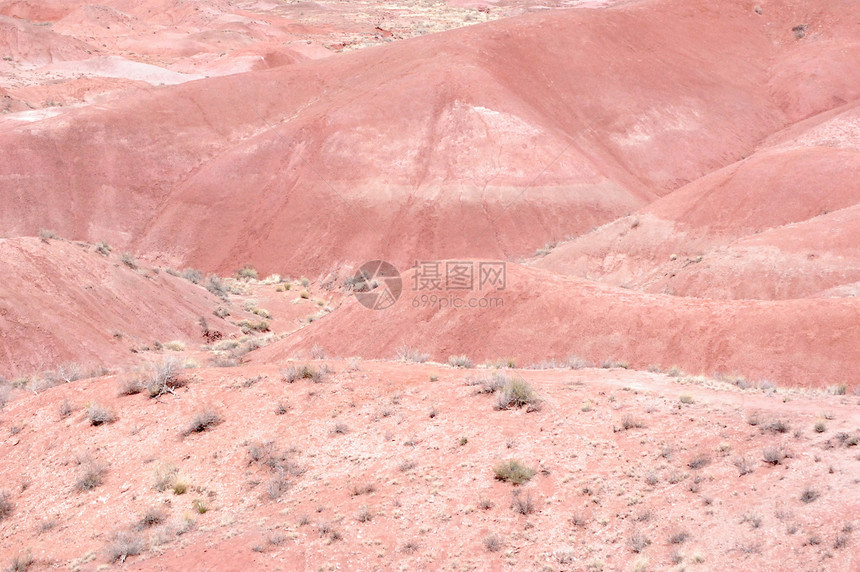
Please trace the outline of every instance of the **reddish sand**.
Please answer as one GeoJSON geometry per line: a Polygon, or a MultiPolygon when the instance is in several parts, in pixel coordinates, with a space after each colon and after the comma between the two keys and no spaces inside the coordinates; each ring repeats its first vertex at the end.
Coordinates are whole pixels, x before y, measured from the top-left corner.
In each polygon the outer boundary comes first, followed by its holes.
{"type": "Polygon", "coordinates": [[[773,137],[750,157],[706,176],[658,200],[634,215],[618,220],[561,245],[535,265],[563,273],[646,290],[686,296],[741,298],[801,298],[844,284],[856,282],[860,268],[860,225],[857,218],[860,186],[849,183],[860,176],[860,106],[854,104],[817,116],[773,137]]]}
{"type": "Polygon", "coordinates": [[[159,341],[198,342],[201,338],[200,318],[205,317],[211,329],[220,331],[225,335],[236,332],[238,328],[211,314],[220,301],[201,287],[167,274],[150,270],[134,270],[121,262],[118,253],[103,256],[95,252],[92,245],[56,240],[45,242],[35,239],[0,239],[0,265],[3,277],[0,287],[0,376],[13,377],[51,369],[65,362],[73,362],[86,367],[102,366],[112,368],[140,361],[129,350],[159,341]]]}
{"type": "Polygon", "coordinates": [[[858,9],[856,3],[832,4],[808,21],[817,33],[796,41],[778,8],[758,15],[744,3],[721,4],[719,10],[693,9],[684,2],[659,2],[614,9],[549,11],[465,28],[272,69],[137,92],[94,109],[69,110],[35,124],[6,119],[0,127],[0,145],[11,150],[0,170],[0,197],[6,206],[0,221],[9,234],[30,234],[50,222],[64,236],[95,241],[106,237],[123,248],[162,253],[166,263],[228,272],[249,261],[265,272],[320,272],[337,262],[383,257],[402,264],[419,257],[502,256],[529,254],[548,241],[575,235],[643,206],[653,198],[752,153],[759,141],[788,123],[858,96],[858,70],[821,74],[815,88],[830,96],[825,102],[814,93],[785,93],[768,82],[794,68],[798,54],[816,54],[842,40],[847,54],[857,48],[852,29],[840,24],[858,9]],[[37,206],[19,196],[23,186],[45,198],[37,206]],[[73,216],[55,210],[68,199],[80,205],[73,216]],[[830,12],[842,14],[835,25],[830,12]]]}
{"type": "Polygon", "coordinates": [[[74,382],[10,404],[3,408],[0,476],[13,508],[1,526],[0,558],[29,554],[36,569],[98,570],[123,551],[117,533],[139,543],[140,556],[130,556],[121,568],[137,570],[314,570],[325,566],[347,569],[503,569],[586,570],[669,569],[674,562],[693,570],[805,570],[853,571],[858,562],[857,446],[856,397],[706,387],[661,375],[619,370],[518,371],[544,400],[540,411],[494,411],[495,396],[477,395],[474,381],[491,376],[488,370],[461,370],[435,365],[330,361],[331,372],[321,381],[282,382],[276,366],[186,371],[187,387],[154,400],[145,395],[117,396],[120,385],[115,378],[74,382]],[[493,466],[513,458],[538,472],[520,487],[494,480],[493,466]],[[210,406],[223,420],[203,432],[181,436],[195,414],[210,406]],[[156,473],[172,465],[187,488],[184,494],[156,490],[156,473]],[[114,412],[117,420],[97,427],[88,423],[85,405],[93,402],[114,412]],[[90,467],[102,467],[101,482],[89,491],[76,491],[76,483],[90,467]],[[776,466],[763,462],[767,447],[780,447],[791,455],[776,466]],[[532,504],[530,515],[513,511],[514,493],[532,504]],[[57,410],[65,399],[73,411],[64,419],[57,410]],[[744,459],[749,473],[741,476],[735,462],[744,459]]]}
{"type": "Polygon", "coordinates": [[[239,2],[220,0],[12,0],[0,3],[0,503],[0,568],[18,570],[533,570],[552,571],[859,570],[860,400],[860,4],[855,0],[602,1],[522,0],[239,2]],[[387,310],[368,310],[352,293],[389,280],[355,276],[360,263],[382,258],[402,270],[403,295],[387,310]],[[473,289],[416,290],[415,261],[476,263],[473,289]],[[535,472],[518,486],[494,478],[494,466],[517,459],[535,472]],[[481,262],[507,263],[504,289],[480,283],[481,262]],[[519,410],[498,407],[504,390],[529,404],[519,410]]]}
{"type": "Polygon", "coordinates": [[[307,353],[316,344],[331,355],[393,358],[401,345],[411,346],[441,361],[462,353],[477,361],[513,358],[520,364],[530,364],[547,359],[564,360],[573,354],[598,365],[608,360],[624,362],[635,368],[680,366],[685,371],[709,375],[737,373],[753,380],[821,388],[836,384],[860,385],[860,300],[854,298],[793,300],[776,302],[696,300],[637,292],[559,276],[548,272],[507,264],[507,288],[503,291],[440,291],[412,290],[414,271],[404,274],[404,295],[396,305],[386,310],[371,311],[351,299],[336,312],[287,338],[260,350],[250,358],[253,363],[263,364],[307,353]]]}

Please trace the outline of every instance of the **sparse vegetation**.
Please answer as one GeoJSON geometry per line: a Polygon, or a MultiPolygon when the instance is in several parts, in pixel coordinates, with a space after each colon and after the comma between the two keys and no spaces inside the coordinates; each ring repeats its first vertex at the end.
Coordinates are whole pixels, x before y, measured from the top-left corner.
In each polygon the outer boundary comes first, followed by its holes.
{"type": "Polygon", "coordinates": [[[528,481],[535,475],[536,471],[528,467],[517,460],[509,460],[496,465],[493,470],[496,479],[518,485],[528,481]]]}
{"type": "Polygon", "coordinates": [[[210,429],[216,426],[222,422],[221,416],[212,408],[205,408],[194,415],[194,416],[182,433],[183,438],[194,433],[199,433],[210,429]]]}
{"type": "Polygon", "coordinates": [[[186,268],[181,272],[181,277],[187,280],[193,284],[199,284],[203,277],[203,273],[193,268],[186,268]]]}
{"type": "Polygon", "coordinates": [[[62,420],[72,414],[73,408],[72,404],[65,397],[58,405],[58,414],[62,420]]]}
{"type": "Polygon", "coordinates": [[[112,248],[107,242],[104,241],[96,243],[95,248],[96,252],[106,257],[109,256],[112,251],[112,248]]]}
{"type": "Polygon", "coordinates": [[[295,365],[280,371],[282,380],[288,383],[292,383],[300,379],[308,379],[315,383],[319,383],[323,381],[329,370],[324,366],[318,369],[308,365],[297,366],[295,365]]]}
{"type": "Polygon", "coordinates": [[[135,259],[131,253],[125,252],[120,255],[120,261],[126,266],[131,269],[137,269],[137,263],[135,259]]]}
{"type": "Polygon", "coordinates": [[[490,534],[483,538],[483,542],[485,549],[489,552],[496,552],[500,550],[502,546],[502,540],[500,536],[496,534],[490,534]]]}
{"type": "Polygon", "coordinates": [[[766,463],[776,465],[781,464],[789,456],[787,452],[779,447],[768,447],[763,450],[763,458],[766,463]]]}
{"type": "Polygon", "coordinates": [[[48,229],[43,228],[39,230],[39,237],[43,242],[48,243],[52,239],[58,239],[57,233],[53,231],[48,229]]]}
{"type": "Polygon", "coordinates": [[[820,494],[817,490],[811,487],[805,487],[801,494],[800,499],[803,503],[807,504],[812,502],[819,498],[820,494]]]}
{"type": "Polygon", "coordinates": [[[14,505],[11,500],[11,494],[7,491],[2,491],[0,494],[0,521],[4,520],[11,516],[14,510],[14,505]]]}
{"type": "Polygon", "coordinates": [[[222,279],[215,275],[209,275],[206,281],[205,287],[210,293],[224,300],[227,300],[227,288],[222,279]]]}
{"type": "Polygon", "coordinates": [[[537,394],[531,386],[524,380],[518,377],[506,378],[504,383],[499,391],[496,408],[501,410],[526,407],[530,410],[537,409],[540,400],[537,394]]]}
{"type": "Polygon", "coordinates": [[[514,511],[515,512],[522,515],[528,515],[534,513],[536,509],[531,493],[527,492],[524,496],[519,490],[514,490],[512,493],[512,501],[511,506],[514,511]]]}
{"type": "Polygon", "coordinates": [[[145,383],[138,377],[127,377],[119,381],[119,395],[129,396],[141,393],[146,387],[145,383]]]}
{"type": "Polygon", "coordinates": [[[8,572],[26,572],[35,563],[34,559],[29,551],[25,552],[25,553],[16,555],[12,560],[8,569],[8,572]]]}
{"type": "Polygon", "coordinates": [[[448,364],[453,367],[460,368],[464,368],[468,369],[474,367],[474,363],[468,356],[464,355],[453,355],[448,358],[448,364]]]}
{"type": "Polygon", "coordinates": [[[424,353],[415,348],[404,345],[398,348],[395,354],[395,358],[398,360],[407,362],[422,363],[426,362],[429,358],[429,354],[424,353]]]}
{"type": "Polygon", "coordinates": [[[753,461],[752,461],[746,457],[739,457],[734,459],[733,463],[738,469],[740,476],[742,476],[753,473],[755,469],[753,461]]]}
{"type": "Polygon", "coordinates": [[[124,562],[129,556],[133,556],[141,554],[146,546],[143,538],[134,533],[127,531],[119,531],[115,533],[105,549],[106,554],[110,562],[124,562]]]}
{"type": "Polygon", "coordinates": [[[80,492],[84,492],[92,490],[104,483],[104,476],[107,470],[106,466],[99,462],[88,458],[81,461],[83,468],[82,472],[75,484],[75,488],[80,492]]]}
{"type": "Polygon", "coordinates": [[[350,432],[348,427],[345,423],[339,422],[335,424],[332,430],[332,434],[337,435],[342,435],[350,432]]]}
{"type": "Polygon", "coordinates": [[[642,422],[636,419],[629,415],[624,415],[622,419],[621,430],[625,431],[637,428],[644,428],[645,426],[642,422]]]}
{"type": "Polygon", "coordinates": [[[629,540],[628,544],[631,550],[635,553],[640,553],[651,544],[651,540],[641,533],[635,533],[629,540]]]}
{"type": "Polygon", "coordinates": [[[764,430],[774,433],[787,433],[790,429],[790,424],[783,420],[774,420],[763,427],[764,430]]]}
{"type": "Polygon", "coordinates": [[[354,485],[351,492],[352,496],[359,496],[363,495],[370,494],[376,491],[376,486],[372,483],[366,483],[359,485],[354,485]]]}
{"type": "Polygon", "coordinates": [[[152,370],[146,384],[149,395],[152,399],[158,397],[165,393],[173,393],[174,390],[184,385],[180,380],[179,373],[182,369],[182,362],[178,358],[170,357],[166,357],[163,361],[152,366],[152,370]]]}
{"type": "Polygon", "coordinates": [[[270,327],[267,320],[262,320],[255,322],[245,319],[236,322],[236,324],[242,331],[246,335],[256,332],[262,333],[270,331],[270,327]]]}
{"type": "Polygon", "coordinates": [[[162,523],[166,518],[166,512],[160,507],[151,507],[144,512],[144,513],[141,517],[137,527],[142,528],[149,528],[162,523]]]}
{"type": "Polygon", "coordinates": [[[248,281],[251,280],[258,280],[258,272],[252,265],[246,265],[237,271],[236,275],[237,279],[248,281]]]}
{"type": "Polygon", "coordinates": [[[370,511],[367,505],[362,505],[358,510],[356,514],[356,521],[363,523],[369,522],[373,519],[373,515],[370,511]]]}
{"type": "Polygon", "coordinates": [[[749,524],[753,529],[757,529],[761,527],[762,521],[762,517],[755,513],[749,512],[744,514],[741,518],[740,523],[743,524],[749,524]]]}
{"type": "Polygon", "coordinates": [[[711,457],[708,455],[703,453],[699,453],[688,462],[688,466],[692,469],[697,470],[706,466],[711,463],[711,457]]]}
{"type": "Polygon", "coordinates": [[[98,426],[104,424],[111,423],[116,420],[116,414],[110,409],[97,403],[93,403],[87,406],[87,417],[90,423],[94,426],[98,426]]]}

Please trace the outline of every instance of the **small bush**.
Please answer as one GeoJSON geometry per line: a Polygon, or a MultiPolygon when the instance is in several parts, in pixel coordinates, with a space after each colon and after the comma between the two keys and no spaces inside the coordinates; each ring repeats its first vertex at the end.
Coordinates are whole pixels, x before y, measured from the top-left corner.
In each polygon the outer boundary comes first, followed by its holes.
{"type": "Polygon", "coordinates": [[[645,426],[642,422],[636,419],[629,415],[625,415],[622,419],[621,429],[625,431],[630,430],[636,428],[644,428],[645,426]]]}
{"type": "Polygon", "coordinates": [[[321,383],[328,372],[328,370],[324,367],[318,370],[308,365],[304,365],[300,366],[290,366],[289,368],[283,369],[281,371],[282,380],[288,383],[292,383],[297,380],[302,379],[308,379],[316,383],[321,383]]]}
{"type": "Polygon", "coordinates": [[[137,377],[132,378],[126,378],[120,381],[119,394],[125,396],[135,395],[140,393],[147,387],[143,380],[137,377]]]}
{"type": "Polygon", "coordinates": [[[182,433],[183,436],[187,436],[193,433],[199,433],[210,429],[216,426],[222,422],[221,416],[215,411],[213,409],[207,408],[195,414],[191,421],[182,433]]]}
{"type": "Polygon", "coordinates": [[[679,531],[669,536],[668,541],[671,544],[681,544],[687,541],[690,535],[684,531],[679,531]]]}
{"type": "Polygon", "coordinates": [[[369,509],[366,505],[362,505],[358,510],[356,514],[356,520],[359,522],[364,523],[372,521],[373,515],[369,509]]]}
{"type": "Polygon", "coordinates": [[[376,486],[372,483],[366,483],[362,485],[357,485],[353,486],[352,491],[352,495],[355,496],[370,494],[376,491],[376,486]]]}
{"type": "Polygon", "coordinates": [[[764,426],[764,430],[774,433],[787,433],[790,429],[790,425],[788,422],[781,420],[776,420],[764,426]]]}
{"type": "Polygon", "coordinates": [[[702,468],[706,466],[711,462],[711,458],[706,454],[702,453],[697,455],[692,459],[688,463],[688,467],[695,470],[702,468]]]}
{"type": "Polygon", "coordinates": [[[258,279],[258,272],[252,265],[247,265],[237,271],[236,276],[238,278],[246,281],[258,279]]]}
{"type": "Polygon", "coordinates": [[[345,434],[349,432],[349,427],[344,423],[340,422],[335,424],[332,430],[332,434],[337,435],[341,435],[345,434]]]}
{"type": "Polygon", "coordinates": [[[651,544],[651,541],[645,535],[640,533],[635,533],[630,539],[628,543],[631,550],[635,553],[641,553],[645,548],[651,544]]]}
{"type": "Polygon", "coordinates": [[[531,493],[527,493],[526,495],[521,495],[519,490],[514,490],[512,496],[512,508],[517,514],[528,515],[534,513],[536,509],[531,493]]]}
{"type": "Polygon", "coordinates": [[[284,474],[280,472],[273,476],[269,481],[266,489],[267,495],[270,500],[278,500],[289,488],[289,483],[284,474]]]}
{"type": "Polygon", "coordinates": [[[130,269],[137,269],[137,263],[132,254],[127,252],[123,252],[120,257],[120,261],[130,269]]]}
{"type": "Polygon", "coordinates": [[[802,502],[807,504],[812,502],[816,500],[821,494],[815,489],[810,487],[806,487],[802,492],[800,498],[802,502]]]}
{"type": "Polygon", "coordinates": [[[47,243],[50,239],[58,239],[57,233],[53,231],[48,229],[43,228],[39,230],[39,236],[42,241],[47,243]]]}
{"type": "Polygon", "coordinates": [[[176,495],[181,495],[186,493],[188,488],[188,484],[182,479],[177,479],[172,486],[173,493],[176,495]]]}
{"type": "Polygon", "coordinates": [[[185,344],[182,341],[176,340],[164,344],[164,348],[170,351],[175,351],[177,352],[184,351],[186,348],[185,344]]]}
{"type": "Polygon", "coordinates": [[[4,520],[12,515],[14,509],[14,505],[11,500],[9,491],[0,492],[0,521],[4,520]]]}
{"type": "Polygon", "coordinates": [[[753,461],[745,457],[738,457],[733,461],[734,465],[738,468],[740,476],[742,476],[753,473],[755,469],[753,461]]]}
{"type": "Polygon", "coordinates": [[[256,332],[264,333],[270,331],[270,327],[268,321],[264,320],[260,320],[259,322],[254,322],[247,319],[236,322],[236,324],[242,331],[246,335],[256,332]]]}
{"type": "Polygon", "coordinates": [[[768,447],[763,450],[763,458],[766,463],[776,465],[781,464],[789,455],[782,448],[776,447],[768,447]]]}
{"type": "Polygon", "coordinates": [[[191,268],[187,268],[182,271],[181,276],[185,279],[194,284],[199,284],[203,278],[203,274],[198,270],[191,268]]]}
{"type": "Polygon", "coordinates": [[[92,403],[87,408],[87,417],[89,421],[93,426],[97,426],[108,423],[112,423],[116,420],[116,416],[114,412],[108,408],[95,403],[92,403]]]}
{"type": "Polygon", "coordinates": [[[679,397],[679,399],[680,403],[685,404],[692,404],[694,403],[694,399],[691,395],[683,394],[679,397]]]}
{"type": "Polygon", "coordinates": [[[409,347],[404,345],[398,348],[395,354],[395,359],[406,362],[423,363],[429,359],[429,354],[423,353],[416,348],[409,347]]]}
{"type": "Polygon", "coordinates": [[[160,507],[151,507],[142,515],[138,525],[139,528],[150,528],[162,523],[166,518],[166,512],[160,507]]]}
{"type": "Polygon", "coordinates": [[[112,251],[112,248],[107,242],[103,241],[95,244],[96,251],[103,256],[109,256],[112,251]]]}
{"type": "Polygon", "coordinates": [[[9,572],[26,572],[35,562],[30,552],[29,551],[25,553],[16,555],[12,560],[8,569],[9,572]]]}
{"type": "Polygon", "coordinates": [[[160,492],[164,492],[174,486],[178,478],[178,470],[172,463],[159,463],[156,467],[154,473],[154,488],[160,492]]]}
{"type": "Polygon", "coordinates": [[[418,551],[420,545],[415,541],[410,541],[405,544],[401,547],[401,551],[406,554],[413,554],[418,551]]]}
{"type": "Polygon", "coordinates": [[[65,418],[69,416],[73,411],[73,407],[71,403],[65,398],[58,404],[58,413],[61,418],[65,418]]]}
{"type": "Polygon", "coordinates": [[[141,537],[131,532],[123,531],[115,533],[105,550],[108,558],[110,562],[124,562],[129,556],[133,556],[141,554],[145,547],[145,542],[141,537]]]}
{"type": "Polygon", "coordinates": [[[503,410],[513,408],[521,408],[527,406],[529,410],[537,409],[540,400],[537,394],[534,390],[527,382],[520,378],[511,378],[506,381],[500,391],[496,405],[497,409],[503,410]]]}
{"type": "Polygon", "coordinates": [[[166,357],[163,361],[153,366],[153,370],[147,384],[147,389],[150,397],[155,398],[165,393],[171,392],[184,384],[179,380],[179,373],[184,367],[180,359],[172,357],[166,357]]]}
{"type": "Polygon", "coordinates": [[[815,424],[814,428],[817,433],[822,433],[826,431],[826,424],[822,421],[820,421],[815,424]]]}
{"type": "Polygon", "coordinates": [[[80,492],[84,492],[92,490],[104,483],[104,476],[107,470],[104,465],[95,461],[87,459],[82,463],[84,468],[74,487],[80,492]]]}
{"type": "Polygon", "coordinates": [[[517,460],[509,460],[494,466],[494,471],[495,479],[518,485],[528,481],[533,477],[536,471],[526,466],[517,460]]]}
{"type": "Polygon", "coordinates": [[[462,368],[473,368],[474,364],[472,360],[465,355],[453,355],[448,358],[448,364],[453,367],[462,368]]]}
{"type": "Polygon", "coordinates": [[[221,279],[215,275],[210,275],[207,279],[205,286],[208,291],[214,295],[224,300],[227,300],[227,288],[221,279]]]}
{"type": "Polygon", "coordinates": [[[209,510],[207,505],[204,500],[200,499],[194,499],[192,502],[192,506],[193,510],[199,514],[205,514],[209,510]]]}
{"type": "Polygon", "coordinates": [[[488,552],[497,552],[501,549],[502,545],[502,540],[500,536],[496,534],[489,534],[483,539],[483,543],[485,548],[488,552]]]}

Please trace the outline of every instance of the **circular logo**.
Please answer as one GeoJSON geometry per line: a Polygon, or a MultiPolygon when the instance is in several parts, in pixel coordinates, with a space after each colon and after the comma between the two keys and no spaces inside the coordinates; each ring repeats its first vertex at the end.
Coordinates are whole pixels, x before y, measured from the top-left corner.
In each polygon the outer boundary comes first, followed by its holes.
{"type": "Polygon", "coordinates": [[[352,287],[357,301],[367,308],[374,310],[382,310],[391,307],[399,298],[402,292],[402,279],[398,270],[387,261],[375,260],[363,264],[352,279],[352,287]]]}

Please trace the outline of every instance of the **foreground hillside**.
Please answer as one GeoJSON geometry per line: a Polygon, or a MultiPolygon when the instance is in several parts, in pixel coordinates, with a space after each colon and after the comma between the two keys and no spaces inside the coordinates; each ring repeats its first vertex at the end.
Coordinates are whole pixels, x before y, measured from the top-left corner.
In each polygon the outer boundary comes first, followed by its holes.
{"type": "Polygon", "coordinates": [[[31,562],[31,569],[96,570],[111,562],[131,570],[312,569],[328,566],[368,569],[424,568],[583,570],[774,570],[831,570],[850,571],[858,567],[858,397],[809,392],[742,389],[727,384],[701,385],[685,378],[616,369],[496,370],[353,359],[273,363],[267,366],[185,370],[167,382],[173,389],[151,399],[148,392],[130,395],[134,373],[75,382],[8,404],[0,413],[3,493],[0,550],[3,561],[31,562]],[[498,409],[506,384],[519,379],[523,408],[498,409]],[[521,485],[505,482],[501,463],[522,462],[521,485]]]}

